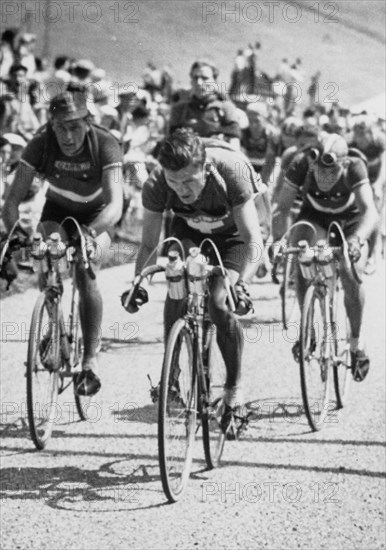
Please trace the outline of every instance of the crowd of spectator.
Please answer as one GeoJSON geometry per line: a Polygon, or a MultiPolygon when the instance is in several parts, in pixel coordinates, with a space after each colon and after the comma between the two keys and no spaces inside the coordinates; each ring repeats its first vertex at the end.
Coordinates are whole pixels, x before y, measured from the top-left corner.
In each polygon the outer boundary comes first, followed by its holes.
{"type": "MultiPolygon", "coordinates": [[[[138,230],[133,228],[141,219],[141,189],[151,170],[157,163],[157,144],[166,134],[181,126],[190,126],[201,136],[226,140],[232,147],[244,150],[268,187],[273,201],[280,188],[281,160],[288,148],[302,148],[320,132],[338,133],[366,155],[375,196],[381,210],[384,204],[385,144],[385,121],[366,113],[352,113],[349,108],[336,102],[328,103],[320,102],[318,94],[321,74],[318,70],[307,82],[300,57],[292,62],[284,57],[275,73],[270,76],[262,70],[260,41],[238,50],[232,69],[229,96],[225,96],[219,84],[217,67],[209,61],[195,61],[190,68],[191,89],[174,88],[172,67],[166,65],[161,71],[150,61],[144,69],[141,84],[124,83],[113,85],[105,69],[98,67],[89,59],[74,59],[66,55],[57,56],[52,65],[36,56],[37,38],[32,33],[21,33],[16,29],[7,29],[1,34],[0,55],[0,202],[1,206],[11,184],[20,155],[30,139],[47,120],[50,100],[62,91],[83,89],[87,95],[89,111],[95,122],[107,128],[120,143],[124,161],[125,191],[130,203],[129,212],[119,228],[120,235],[136,241],[138,230]],[[298,87],[306,91],[306,101],[298,102],[298,87]]],[[[26,197],[27,204],[33,197],[26,197]]],[[[37,186],[36,191],[45,192],[37,186]]]]}

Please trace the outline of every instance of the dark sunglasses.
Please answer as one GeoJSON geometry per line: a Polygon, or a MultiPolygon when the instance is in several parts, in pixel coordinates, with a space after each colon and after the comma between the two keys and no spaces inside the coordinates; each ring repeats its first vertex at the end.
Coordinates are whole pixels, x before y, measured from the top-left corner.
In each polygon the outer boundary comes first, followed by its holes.
{"type": "Polygon", "coordinates": [[[332,152],[330,154],[329,152],[321,153],[319,149],[315,148],[311,148],[309,152],[309,157],[315,162],[319,160],[320,160],[322,164],[328,167],[330,167],[336,164],[338,160],[338,158],[336,154],[332,152]]]}

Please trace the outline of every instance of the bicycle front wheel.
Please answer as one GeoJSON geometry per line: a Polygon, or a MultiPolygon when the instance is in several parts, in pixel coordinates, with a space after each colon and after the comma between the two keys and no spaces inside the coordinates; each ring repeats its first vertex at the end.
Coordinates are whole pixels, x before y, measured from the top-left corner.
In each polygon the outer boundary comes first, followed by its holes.
{"type": "Polygon", "coordinates": [[[57,319],[57,305],[47,301],[46,297],[43,292],[39,297],[34,308],[31,321],[28,349],[26,378],[27,388],[27,406],[30,435],[38,451],[45,448],[51,436],[54,423],[58,413],[57,401],[59,382],[60,354],[59,329],[57,319]]]}
{"type": "Polygon", "coordinates": [[[335,286],[332,304],[332,318],[334,355],[333,368],[334,385],[338,409],[343,408],[344,404],[347,400],[350,382],[352,378],[350,344],[350,326],[344,302],[344,293],[340,277],[338,277],[335,286]]]}
{"type": "Polygon", "coordinates": [[[159,460],[162,484],[165,494],[170,502],[177,502],[182,495],[190,475],[197,417],[197,372],[194,354],[192,334],[184,319],[177,319],[172,328],[167,343],[162,372],[160,390],[158,426],[158,438],[159,460]]]}
{"type": "Polygon", "coordinates": [[[321,429],[328,413],[329,374],[331,361],[328,335],[329,305],[327,289],[324,294],[312,285],[307,290],[304,301],[302,313],[300,341],[300,366],[301,388],[304,407],[308,422],[313,432],[321,429]]]}
{"type": "Polygon", "coordinates": [[[205,336],[203,355],[203,363],[206,388],[202,410],[202,419],[203,441],[205,456],[208,468],[211,469],[215,468],[219,465],[223,452],[226,437],[221,428],[222,401],[223,393],[226,377],[226,367],[220,350],[217,343],[216,334],[216,326],[211,324],[205,336]]]}

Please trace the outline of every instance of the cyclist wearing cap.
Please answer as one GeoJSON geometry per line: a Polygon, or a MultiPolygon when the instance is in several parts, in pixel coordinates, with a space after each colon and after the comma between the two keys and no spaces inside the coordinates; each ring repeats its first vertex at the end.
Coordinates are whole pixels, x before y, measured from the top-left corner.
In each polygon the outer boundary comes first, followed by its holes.
{"type": "MultiPolygon", "coordinates": [[[[252,167],[245,156],[218,140],[207,140],[196,136],[191,129],[179,129],[161,143],[158,159],[161,165],[154,169],[143,188],[142,196],[144,209],[143,234],[136,265],[136,274],[140,273],[154,248],[158,245],[163,213],[165,209],[172,209],[174,217],[171,233],[182,241],[186,252],[193,246],[198,246],[206,236],[212,238],[218,248],[239,300],[238,313],[245,314],[251,307],[248,291],[248,283],[255,273],[261,259],[263,247],[258,218],[253,200],[254,194],[260,190],[260,182],[252,167]]],[[[226,294],[222,280],[219,276],[212,279],[209,309],[212,320],[218,328],[217,333],[218,343],[226,364],[227,376],[224,397],[226,408],[225,422],[237,404],[241,404],[240,386],[242,345],[243,341],[241,326],[234,314],[227,309],[226,294]]],[[[165,340],[174,321],[183,314],[184,300],[173,300],[167,296],[164,313],[165,340]]],[[[133,297],[128,310],[133,312],[138,310],[137,298],[143,304],[147,299],[146,291],[140,288],[139,294],[133,297]]]]}
{"type": "Polygon", "coordinates": [[[237,111],[235,105],[230,101],[225,100],[219,92],[217,83],[218,69],[208,62],[204,61],[195,61],[190,69],[191,87],[191,95],[187,100],[179,102],[172,107],[169,126],[171,134],[176,128],[187,127],[191,128],[201,137],[217,137],[230,143],[234,148],[239,149],[240,145],[240,130],[237,111]]]}
{"type": "MultiPolygon", "coordinates": [[[[41,220],[44,232],[48,235],[53,231],[57,231],[58,225],[68,216],[74,217],[83,227],[88,236],[88,247],[97,251],[99,259],[109,246],[110,240],[107,230],[119,220],[122,210],[122,163],[120,147],[114,137],[106,130],[96,126],[90,122],[84,94],[65,92],[52,99],[49,108],[50,120],[28,144],[23,154],[4,209],[4,222],[9,231],[18,218],[18,207],[28,193],[38,172],[49,182],[41,220]]],[[[97,365],[96,357],[102,317],[102,298],[96,282],[87,275],[82,262],[77,262],[76,267],[80,301],[80,313],[84,342],[84,352],[82,370],[76,382],[78,394],[91,395],[100,389],[100,382],[94,371],[97,365]]]]}
{"type": "MultiPolygon", "coordinates": [[[[385,197],[386,169],[385,133],[367,116],[360,116],[354,123],[352,140],[349,146],[359,149],[366,157],[370,182],[372,189],[376,208],[379,214],[383,208],[385,197]]],[[[375,273],[377,257],[380,253],[381,243],[380,224],[376,229],[373,233],[370,240],[370,252],[368,262],[365,270],[367,274],[375,273]]]]}
{"type": "MultiPolygon", "coordinates": [[[[276,215],[275,211],[284,182],[286,173],[291,163],[297,155],[303,150],[312,146],[317,146],[320,135],[318,128],[307,127],[303,127],[300,119],[294,119],[300,123],[300,126],[292,127],[291,129],[287,129],[284,121],[281,132],[281,138],[283,145],[288,145],[294,139],[294,143],[285,148],[280,160],[280,171],[274,187],[271,200],[272,202],[273,220],[276,215]]],[[[288,228],[294,212],[299,213],[299,206],[302,201],[302,196],[299,189],[299,194],[296,200],[289,219],[288,220],[288,228]]]]}
{"type": "MultiPolygon", "coordinates": [[[[316,236],[312,235],[309,228],[297,227],[290,236],[295,245],[301,239],[307,239],[313,246],[318,239],[326,238],[328,227],[332,221],[339,221],[347,240],[349,255],[356,264],[357,273],[362,274],[368,255],[368,240],[377,222],[378,218],[373,199],[366,165],[360,157],[350,157],[346,140],[337,134],[323,134],[317,147],[312,147],[299,154],[288,168],[278,204],[276,222],[273,226],[274,239],[280,238],[285,232],[285,220],[300,188],[302,188],[303,202],[298,220],[304,220],[312,223],[316,230],[316,236]]],[[[345,293],[345,304],[351,327],[351,354],[354,380],[362,381],[368,372],[370,360],[365,350],[362,331],[362,322],[365,297],[363,285],[358,284],[354,278],[350,269],[342,262],[341,275],[345,293]]],[[[298,272],[297,290],[299,302],[302,306],[305,292],[305,281],[298,272]]],[[[296,359],[299,345],[295,344],[293,351],[296,359]]]]}
{"type": "Polygon", "coordinates": [[[278,175],[274,173],[277,159],[282,154],[282,147],[280,143],[280,132],[268,120],[269,113],[266,103],[257,100],[248,104],[246,110],[249,126],[243,130],[241,142],[243,152],[247,155],[252,165],[257,173],[261,174],[262,180],[268,187],[273,188],[273,183],[278,175]]]}

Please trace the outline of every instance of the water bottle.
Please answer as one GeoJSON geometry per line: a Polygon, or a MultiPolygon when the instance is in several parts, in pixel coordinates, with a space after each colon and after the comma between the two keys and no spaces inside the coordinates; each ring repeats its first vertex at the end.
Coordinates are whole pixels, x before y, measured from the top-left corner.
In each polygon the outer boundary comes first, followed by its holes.
{"type": "Polygon", "coordinates": [[[192,292],[203,295],[205,291],[205,282],[207,274],[206,268],[205,266],[206,262],[205,258],[201,253],[200,247],[193,247],[189,249],[189,255],[187,259],[187,268],[189,288],[190,292],[192,292]]]}
{"type": "Polygon", "coordinates": [[[309,246],[308,242],[306,240],[302,240],[298,242],[298,246],[300,249],[298,259],[302,275],[305,279],[310,280],[315,277],[317,272],[315,263],[314,252],[309,246]]]}
{"type": "Polygon", "coordinates": [[[62,241],[59,233],[56,232],[51,234],[48,240],[47,239],[48,250],[52,260],[58,269],[59,273],[62,273],[66,271],[68,267],[67,263],[66,246],[62,241]]]}
{"type": "Polygon", "coordinates": [[[326,278],[330,278],[334,275],[333,262],[333,253],[331,249],[325,240],[319,240],[317,243],[317,249],[316,260],[320,270],[326,278]]]}
{"type": "Polygon", "coordinates": [[[168,254],[168,262],[166,266],[165,272],[168,286],[168,293],[170,298],[174,300],[180,300],[186,297],[187,291],[186,292],[185,275],[185,265],[177,251],[170,251],[168,254]]]}
{"type": "Polygon", "coordinates": [[[34,270],[40,273],[44,273],[48,271],[48,266],[46,257],[47,251],[47,244],[43,240],[42,233],[36,233],[33,238],[32,246],[31,251],[31,255],[33,262],[34,270]]]}

